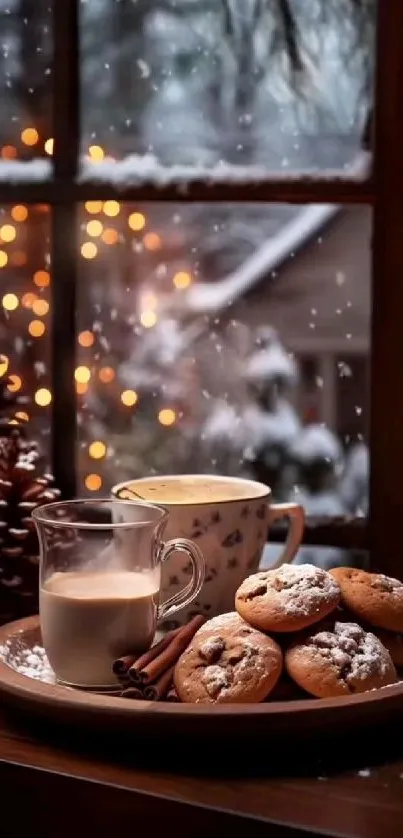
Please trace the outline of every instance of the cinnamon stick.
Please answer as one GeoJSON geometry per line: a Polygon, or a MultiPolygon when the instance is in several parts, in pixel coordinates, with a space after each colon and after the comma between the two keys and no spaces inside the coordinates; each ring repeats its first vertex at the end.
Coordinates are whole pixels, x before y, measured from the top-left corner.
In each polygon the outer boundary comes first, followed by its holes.
{"type": "Polygon", "coordinates": [[[136,660],[138,656],[136,655],[126,655],[121,657],[114,661],[112,668],[114,673],[118,678],[122,678],[122,676],[125,676],[130,668],[136,660]]]}
{"type": "Polygon", "coordinates": [[[163,650],[148,663],[140,667],[140,660],[137,661],[130,671],[135,667],[137,671],[140,682],[145,686],[157,681],[164,672],[176,663],[178,659],[189,643],[197,631],[206,620],[203,616],[197,615],[188,624],[177,630],[174,637],[170,639],[168,643],[163,650]]]}
{"type": "Polygon", "coordinates": [[[174,666],[172,666],[164,672],[159,679],[152,684],[144,687],[144,699],[152,701],[160,701],[165,698],[165,697],[172,686],[173,678],[174,666]]]}
{"type": "Polygon", "coordinates": [[[171,703],[179,703],[179,698],[174,687],[172,686],[165,697],[165,701],[171,703]]]}
{"type": "Polygon", "coordinates": [[[133,684],[139,686],[142,682],[141,671],[156,658],[159,654],[165,650],[172,640],[178,633],[182,629],[178,628],[170,631],[156,644],[153,646],[146,652],[135,660],[127,671],[127,674],[133,684]]]}
{"type": "Polygon", "coordinates": [[[137,700],[144,700],[144,694],[138,689],[134,687],[129,687],[122,690],[120,694],[122,698],[125,698],[137,700]]]}

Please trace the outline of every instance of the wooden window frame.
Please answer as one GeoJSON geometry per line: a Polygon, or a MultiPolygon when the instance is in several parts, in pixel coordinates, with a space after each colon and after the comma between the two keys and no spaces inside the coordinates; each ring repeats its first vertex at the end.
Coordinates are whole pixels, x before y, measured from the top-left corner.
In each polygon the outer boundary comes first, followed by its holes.
{"type": "Polygon", "coordinates": [[[374,161],[371,175],[362,181],[337,176],[284,178],[270,175],[264,181],[239,184],[193,182],[184,189],[182,181],[161,187],[151,182],[117,189],[113,184],[79,183],[77,179],[80,137],[79,32],[79,0],[53,0],[54,65],[53,70],[53,135],[55,139],[54,172],[52,180],[42,183],[21,183],[0,179],[0,202],[48,203],[52,208],[52,263],[53,277],[52,382],[53,396],[51,417],[53,433],[52,456],[55,475],[65,497],[74,496],[76,488],[76,448],[77,430],[76,399],[74,386],[78,233],[78,204],[88,200],[117,198],[122,201],[229,202],[263,202],[367,204],[373,206],[371,370],[372,378],[370,405],[371,426],[370,443],[371,471],[369,521],[361,519],[309,522],[305,542],[370,550],[372,564],[388,573],[399,574],[401,548],[397,530],[403,516],[403,389],[399,389],[400,357],[398,350],[402,332],[403,290],[403,97],[403,3],[399,0],[379,0],[377,27],[377,67],[373,133],[374,161]]]}

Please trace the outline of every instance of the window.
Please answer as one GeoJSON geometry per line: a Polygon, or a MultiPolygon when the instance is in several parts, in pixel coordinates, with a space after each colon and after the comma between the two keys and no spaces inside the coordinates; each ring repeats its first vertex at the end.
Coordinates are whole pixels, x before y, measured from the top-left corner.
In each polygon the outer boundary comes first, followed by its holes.
{"type": "MultiPolygon", "coordinates": [[[[398,388],[402,259],[401,249],[403,108],[395,83],[403,68],[403,10],[392,4],[378,5],[376,95],[372,103],[375,6],[373,2],[280,3],[192,0],[170,3],[78,1],[55,3],[8,0],[0,9],[9,29],[9,48],[0,61],[0,78],[9,99],[1,120],[0,200],[6,229],[1,246],[9,267],[19,249],[9,238],[12,227],[29,221],[13,219],[14,207],[26,208],[41,236],[29,232],[28,265],[18,265],[17,309],[2,308],[7,337],[27,328],[34,350],[33,366],[44,377],[33,386],[50,394],[33,401],[37,429],[52,439],[51,461],[64,494],[107,490],[111,481],[151,466],[135,458],[149,446],[156,470],[165,470],[183,445],[190,444],[196,467],[206,470],[206,448],[194,449],[194,434],[208,443],[211,466],[221,469],[251,468],[278,483],[277,494],[299,492],[307,444],[293,438],[282,470],[277,465],[285,451],[243,443],[237,452],[221,445],[221,428],[252,402],[271,418],[281,404],[280,428],[326,423],[328,443],[338,446],[344,463],[350,459],[352,442],[364,447],[370,438],[370,530],[364,517],[369,502],[364,473],[364,496],[340,506],[341,519],[308,525],[307,542],[372,548],[373,562],[392,572],[400,560],[392,529],[401,509],[403,399],[398,388]],[[258,367],[274,357],[278,366],[271,378],[258,367]],[[25,309],[20,290],[37,296],[25,309]],[[374,148],[372,168],[363,146],[374,148]],[[24,37],[25,19],[36,37],[24,37]],[[45,345],[52,316],[51,347],[45,345]],[[369,355],[371,359],[371,388],[368,394],[369,355]],[[373,276],[370,289],[371,235],[373,276]],[[55,53],[50,57],[50,31],[55,53]],[[214,400],[215,414],[205,403],[214,400]]],[[[7,356],[17,364],[15,345],[7,356]]]]}

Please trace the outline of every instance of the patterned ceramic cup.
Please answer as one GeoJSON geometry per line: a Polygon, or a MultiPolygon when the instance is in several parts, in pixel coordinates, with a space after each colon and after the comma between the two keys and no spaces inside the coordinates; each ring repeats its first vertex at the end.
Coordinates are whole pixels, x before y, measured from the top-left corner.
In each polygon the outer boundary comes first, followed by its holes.
{"type": "MultiPolygon", "coordinates": [[[[304,509],[295,503],[271,504],[271,491],[265,484],[239,478],[204,475],[174,475],[138,479],[116,485],[112,490],[113,496],[121,499],[148,500],[163,506],[170,512],[164,536],[169,540],[172,536],[194,540],[203,552],[206,563],[206,572],[204,585],[196,600],[178,615],[178,622],[184,622],[195,613],[202,613],[209,617],[234,609],[234,598],[236,590],[245,577],[257,571],[264,546],[267,541],[269,525],[280,519],[288,518],[290,525],[287,541],[277,564],[292,561],[302,540],[304,525],[304,509]]],[[[191,575],[190,563],[179,553],[171,557],[169,566],[164,567],[161,590],[162,601],[170,597],[182,588],[191,575]]]]}

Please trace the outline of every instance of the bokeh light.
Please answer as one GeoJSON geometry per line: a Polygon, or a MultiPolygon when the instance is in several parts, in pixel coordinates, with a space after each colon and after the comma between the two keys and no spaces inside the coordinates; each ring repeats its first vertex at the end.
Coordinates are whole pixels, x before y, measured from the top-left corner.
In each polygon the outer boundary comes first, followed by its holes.
{"type": "Polygon", "coordinates": [[[120,205],[117,201],[113,200],[109,200],[104,203],[103,208],[103,213],[109,217],[114,217],[118,215],[120,211],[120,205]]]}
{"type": "Polygon", "coordinates": [[[23,222],[27,219],[28,215],[28,208],[23,205],[15,205],[11,210],[11,216],[13,220],[19,222],[23,222]]]}
{"type": "Polygon", "coordinates": [[[49,286],[50,282],[50,275],[48,271],[44,270],[39,270],[35,272],[33,278],[34,284],[38,287],[43,288],[49,286]]]}
{"type": "Polygon", "coordinates": [[[88,490],[93,491],[97,491],[101,488],[102,484],[102,479],[100,475],[91,473],[93,474],[88,474],[85,478],[85,485],[88,490]]]}
{"type": "Polygon", "coordinates": [[[113,368],[109,366],[105,366],[100,369],[98,375],[99,379],[104,383],[111,383],[114,379],[116,374],[113,368]]]}
{"type": "Polygon", "coordinates": [[[0,377],[3,377],[7,371],[9,366],[9,359],[6,355],[0,354],[0,377]]]}
{"type": "Polygon", "coordinates": [[[103,224],[98,220],[92,220],[87,223],[86,228],[87,234],[93,237],[97,237],[100,236],[103,230],[103,224]]]}
{"type": "Polygon", "coordinates": [[[116,244],[119,238],[119,234],[118,233],[115,229],[111,228],[106,228],[102,234],[101,238],[106,244],[111,245],[116,244]]]}
{"type": "Polygon", "coordinates": [[[155,312],[151,310],[146,310],[140,313],[140,321],[144,328],[151,328],[156,324],[157,320],[157,316],[155,312]]]}
{"type": "Polygon", "coordinates": [[[0,250],[0,268],[2,268],[6,266],[8,262],[8,256],[6,252],[2,250],[0,250]]]}
{"type": "Polygon", "coordinates": [[[85,208],[88,213],[91,214],[97,214],[101,212],[103,207],[103,202],[101,201],[87,201],[85,204],[85,208]]]}
{"type": "Polygon", "coordinates": [[[88,260],[94,259],[96,257],[98,250],[97,246],[92,242],[85,242],[81,247],[81,253],[83,257],[88,260]]]}
{"type": "Polygon", "coordinates": [[[36,404],[41,407],[46,407],[51,403],[52,399],[52,395],[49,389],[45,388],[40,388],[35,392],[34,399],[36,404]]]}
{"type": "Polygon", "coordinates": [[[32,292],[26,292],[22,297],[21,302],[23,307],[28,309],[32,309],[34,302],[38,299],[37,295],[32,292]]]}
{"type": "Polygon", "coordinates": [[[21,140],[24,145],[29,146],[33,146],[38,143],[39,137],[38,131],[34,128],[28,127],[21,132],[21,140]]]}
{"type": "Polygon", "coordinates": [[[158,416],[158,420],[160,424],[167,427],[173,425],[176,420],[176,413],[173,409],[169,408],[165,408],[160,410],[158,416]]]}
{"type": "Polygon", "coordinates": [[[79,395],[83,395],[87,393],[88,389],[88,384],[83,382],[75,382],[75,386],[76,392],[79,395]]]}
{"type": "Polygon", "coordinates": [[[138,401],[138,397],[137,393],[133,390],[128,389],[121,392],[121,400],[124,406],[131,407],[135,405],[138,401]]]}
{"type": "Polygon", "coordinates": [[[29,323],[28,328],[29,334],[33,337],[37,338],[38,337],[42,337],[46,330],[45,324],[40,320],[33,320],[29,323]]]}
{"type": "Polygon", "coordinates": [[[175,274],[173,278],[173,282],[174,286],[178,289],[184,289],[188,287],[191,283],[192,279],[191,275],[187,272],[183,271],[180,271],[175,274]]]}
{"type": "Polygon", "coordinates": [[[13,311],[18,308],[19,304],[19,299],[14,293],[8,293],[3,296],[2,301],[3,308],[7,311],[13,311]]]}
{"type": "Polygon", "coordinates": [[[107,452],[107,447],[104,442],[100,441],[93,441],[89,446],[89,456],[94,459],[100,459],[104,458],[107,452]]]}
{"type": "Polygon", "coordinates": [[[9,160],[16,159],[17,157],[17,150],[14,146],[10,145],[6,145],[2,147],[1,152],[1,157],[4,159],[9,160]]]}
{"type": "Polygon", "coordinates": [[[44,146],[45,151],[49,156],[53,155],[54,149],[54,139],[52,138],[48,138],[45,143],[44,146]]]}
{"type": "Polygon", "coordinates": [[[153,232],[149,232],[144,236],[143,241],[144,246],[147,250],[152,251],[156,251],[160,250],[162,246],[162,242],[161,238],[158,234],[153,232]]]}
{"type": "Polygon", "coordinates": [[[85,330],[80,332],[78,336],[78,342],[81,346],[86,348],[91,347],[94,343],[95,338],[93,333],[89,330],[85,330]]]}
{"type": "Polygon", "coordinates": [[[92,160],[96,162],[98,162],[104,159],[105,155],[105,153],[102,147],[98,145],[91,145],[89,148],[89,155],[92,160]]]}
{"type": "Polygon", "coordinates": [[[128,222],[128,226],[134,231],[141,231],[145,227],[146,221],[145,216],[139,212],[135,212],[129,215],[128,222]]]}
{"type": "Polygon", "coordinates": [[[17,392],[21,389],[22,385],[22,381],[21,377],[15,374],[13,374],[8,377],[8,381],[7,388],[10,392],[17,392]]]}
{"type": "Polygon", "coordinates": [[[16,229],[13,225],[9,224],[5,224],[0,227],[0,238],[5,242],[9,243],[15,240],[16,236],[16,229]]]}
{"type": "Polygon", "coordinates": [[[45,300],[40,298],[36,298],[32,303],[32,309],[35,314],[39,316],[44,316],[48,313],[49,309],[49,303],[45,300]]]}
{"type": "Polygon", "coordinates": [[[27,412],[23,411],[18,411],[17,413],[16,411],[15,418],[17,419],[24,422],[28,422],[29,420],[29,415],[27,412]]]}
{"type": "Polygon", "coordinates": [[[88,383],[91,377],[91,372],[88,366],[78,366],[75,370],[74,375],[76,382],[83,383],[88,383]]]}

